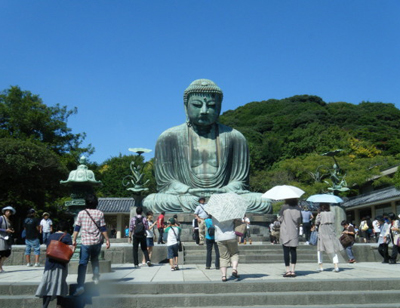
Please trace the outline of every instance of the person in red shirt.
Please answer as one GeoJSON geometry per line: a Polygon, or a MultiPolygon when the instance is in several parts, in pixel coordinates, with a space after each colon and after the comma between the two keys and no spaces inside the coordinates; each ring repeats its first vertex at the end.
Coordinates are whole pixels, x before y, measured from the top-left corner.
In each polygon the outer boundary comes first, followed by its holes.
{"type": "Polygon", "coordinates": [[[159,232],[159,235],[157,243],[160,244],[165,244],[163,240],[164,226],[164,219],[165,213],[163,210],[159,216],[158,215],[157,222],[157,228],[159,232]]]}

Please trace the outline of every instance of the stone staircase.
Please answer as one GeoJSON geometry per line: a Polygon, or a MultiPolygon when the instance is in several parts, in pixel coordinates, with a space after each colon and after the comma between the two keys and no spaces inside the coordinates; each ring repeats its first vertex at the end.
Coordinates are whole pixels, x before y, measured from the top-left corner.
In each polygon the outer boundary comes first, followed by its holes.
{"type": "MultiPolygon", "coordinates": [[[[97,286],[87,286],[87,296],[78,298],[67,297],[64,307],[69,308],[105,308],[116,307],[120,308],[143,307],[249,307],[283,308],[287,307],[312,308],[320,307],[329,308],[338,307],[367,308],[400,307],[400,290],[398,289],[399,279],[387,279],[378,281],[363,279],[346,279],[318,280],[310,279],[304,280],[289,279],[285,280],[253,282],[243,281],[225,283],[221,282],[163,283],[110,283],[102,282],[97,286]]],[[[0,299],[1,307],[8,308],[41,308],[40,301],[32,296],[36,290],[37,284],[23,284],[10,286],[0,285],[0,299]]],[[[51,302],[50,307],[55,307],[55,302],[51,302]]]]}
{"type": "MultiPolygon", "coordinates": [[[[283,263],[283,251],[281,245],[273,245],[269,244],[253,243],[252,245],[248,244],[244,245],[243,244],[239,245],[240,263],[283,263]]],[[[205,264],[206,252],[206,245],[199,246],[193,245],[185,245],[183,259],[184,264],[205,264]]],[[[300,245],[297,249],[297,263],[316,263],[317,251],[316,246],[308,245],[300,245]]],[[[213,261],[215,257],[215,255],[213,251],[213,261]]],[[[341,262],[345,262],[342,258],[341,262]]]]}

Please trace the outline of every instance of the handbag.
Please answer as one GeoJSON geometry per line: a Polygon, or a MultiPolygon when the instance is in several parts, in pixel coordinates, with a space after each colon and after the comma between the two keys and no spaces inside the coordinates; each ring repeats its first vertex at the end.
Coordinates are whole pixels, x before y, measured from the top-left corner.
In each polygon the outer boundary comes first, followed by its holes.
{"type": "Polygon", "coordinates": [[[353,241],[353,239],[347,234],[342,234],[339,239],[340,242],[344,248],[345,248],[351,245],[353,241]]]}
{"type": "Polygon", "coordinates": [[[312,245],[317,245],[318,239],[318,231],[312,231],[310,236],[309,243],[312,245]]]}
{"type": "Polygon", "coordinates": [[[239,220],[236,220],[235,223],[235,227],[234,231],[237,236],[242,237],[246,232],[246,224],[241,222],[241,220],[239,224],[239,220]]]}
{"type": "Polygon", "coordinates": [[[50,243],[47,248],[46,255],[47,257],[55,260],[62,263],[69,263],[70,260],[75,250],[75,246],[71,245],[68,245],[62,242],[61,243],[61,239],[67,234],[65,233],[58,239],[60,240],[51,240],[50,243]]]}

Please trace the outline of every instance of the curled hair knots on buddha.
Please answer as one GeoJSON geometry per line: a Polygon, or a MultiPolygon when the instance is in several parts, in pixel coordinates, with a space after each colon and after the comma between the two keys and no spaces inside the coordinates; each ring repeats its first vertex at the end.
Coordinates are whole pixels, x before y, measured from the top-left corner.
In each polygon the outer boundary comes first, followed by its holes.
{"type": "Polygon", "coordinates": [[[223,93],[221,89],[212,81],[208,79],[198,79],[194,81],[185,89],[184,94],[184,104],[187,105],[189,97],[190,94],[197,93],[205,93],[216,94],[220,95],[221,103],[223,98],[223,93]]]}

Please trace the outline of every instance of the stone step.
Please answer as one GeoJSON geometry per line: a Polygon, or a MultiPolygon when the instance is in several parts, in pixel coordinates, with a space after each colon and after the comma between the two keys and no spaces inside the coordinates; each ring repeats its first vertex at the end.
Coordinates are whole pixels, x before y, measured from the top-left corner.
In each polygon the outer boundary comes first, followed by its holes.
{"type": "Polygon", "coordinates": [[[240,307],[244,306],[265,305],[276,307],[295,305],[303,305],[309,307],[315,306],[320,307],[334,303],[344,305],[349,305],[355,303],[359,305],[365,303],[382,305],[379,307],[384,307],[386,303],[390,303],[397,302],[400,295],[400,291],[396,290],[388,291],[368,291],[320,291],[284,292],[255,292],[247,293],[243,292],[226,295],[227,294],[187,294],[173,293],[154,296],[141,294],[129,295],[103,295],[93,298],[93,308],[117,307],[120,308],[143,307],[175,307],[179,306],[186,307],[202,307],[235,306],[240,307]]]}
{"type": "MultiPolygon", "coordinates": [[[[100,285],[87,284],[85,295],[78,297],[66,297],[65,302],[65,307],[78,308],[102,308],[116,307],[120,308],[141,307],[226,307],[238,306],[243,307],[273,307],[282,308],[295,306],[300,308],[305,307],[321,307],[328,308],[332,307],[361,308],[400,307],[398,286],[400,279],[330,279],[326,280],[300,279],[289,279],[280,281],[268,281],[248,282],[240,280],[231,280],[226,283],[217,282],[141,283],[120,283],[113,281],[101,281],[100,285]]],[[[36,291],[37,283],[21,283],[17,285],[9,285],[0,283],[0,299],[1,307],[14,308],[41,308],[41,300],[32,295],[36,291]]],[[[74,290],[75,285],[71,285],[71,294],[74,290]]],[[[54,300],[49,307],[55,307],[54,300]]]]}

